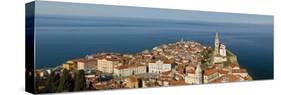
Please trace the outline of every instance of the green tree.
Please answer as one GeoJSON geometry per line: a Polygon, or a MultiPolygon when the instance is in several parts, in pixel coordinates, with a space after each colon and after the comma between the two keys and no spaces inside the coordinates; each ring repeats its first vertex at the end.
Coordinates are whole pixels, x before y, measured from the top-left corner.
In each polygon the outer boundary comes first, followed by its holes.
{"type": "Polygon", "coordinates": [[[50,75],[47,76],[46,83],[46,87],[45,92],[49,93],[54,92],[56,92],[59,81],[59,77],[60,78],[59,74],[55,74],[55,72],[53,71],[51,71],[50,75]]]}
{"type": "Polygon", "coordinates": [[[79,91],[84,90],[86,84],[85,81],[85,76],[84,78],[85,74],[84,70],[78,70],[80,71],[76,72],[74,84],[74,91],[79,91]]]}
{"type": "Polygon", "coordinates": [[[65,69],[63,69],[62,74],[59,80],[59,86],[58,84],[57,92],[69,91],[69,86],[70,82],[69,84],[70,79],[69,75],[69,71],[65,69]]]}
{"type": "Polygon", "coordinates": [[[54,91],[52,91],[53,85],[53,81],[55,81],[51,79],[54,79],[51,77],[54,77],[54,73],[52,71],[51,74],[47,75],[46,83],[45,87],[46,86],[45,92],[50,93],[54,91]]]}

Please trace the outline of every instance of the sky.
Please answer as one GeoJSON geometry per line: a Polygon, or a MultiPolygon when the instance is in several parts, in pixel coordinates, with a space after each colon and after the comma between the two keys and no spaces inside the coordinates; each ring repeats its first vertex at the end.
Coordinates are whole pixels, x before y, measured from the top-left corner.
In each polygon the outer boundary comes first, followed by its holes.
{"type": "Polygon", "coordinates": [[[193,21],[200,21],[213,22],[234,23],[241,23],[262,24],[273,24],[274,20],[274,17],[269,15],[260,15],[246,14],[228,13],[216,12],[196,11],[186,10],[164,9],[153,8],[135,7],[120,6],[104,5],[93,4],[71,3],[62,2],[40,1],[35,1],[36,12],[36,15],[42,15],[63,16],[74,16],[89,17],[93,16],[110,17],[138,18],[151,19],[165,19],[172,20],[193,21]]]}

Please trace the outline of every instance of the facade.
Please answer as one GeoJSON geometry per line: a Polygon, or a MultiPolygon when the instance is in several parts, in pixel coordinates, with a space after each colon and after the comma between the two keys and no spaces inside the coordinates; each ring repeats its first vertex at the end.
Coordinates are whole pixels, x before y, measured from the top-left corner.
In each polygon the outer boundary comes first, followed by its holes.
{"type": "Polygon", "coordinates": [[[125,83],[126,81],[126,87],[131,88],[138,88],[139,87],[138,83],[139,85],[138,80],[138,79],[132,76],[128,76],[130,77],[126,78],[125,83]]]}
{"type": "Polygon", "coordinates": [[[64,63],[66,64],[62,64],[62,67],[65,69],[69,70],[76,67],[75,65],[74,67],[74,63],[64,63]]]}
{"type": "Polygon", "coordinates": [[[245,69],[236,69],[232,70],[232,72],[233,75],[238,75],[242,77],[247,77],[248,75],[247,70],[245,69]]]}
{"type": "Polygon", "coordinates": [[[219,51],[219,55],[223,57],[226,57],[226,47],[222,42],[220,45],[219,51]]]}
{"type": "Polygon", "coordinates": [[[226,62],[227,60],[227,58],[225,57],[218,56],[214,56],[213,59],[213,64],[217,63],[226,62]]]}
{"type": "Polygon", "coordinates": [[[149,71],[147,72],[152,73],[160,73],[168,71],[171,71],[171,64],[167,63],[163,63],[163,61],[159,60],[154,63],[149,63],[148,65],[148,69],[149,71]]]}
{"type": "Polygon", "coordinates": [[[66,63],[62,65],[62,67],[68,70],[72,69],[79,70],[89,70],[95,68],[95,65],[93,64],[96,64],[96,60],[92,59],[84,58],[80,58],[82,59],[76,59],[67,61],[66,63]]]}
{"type": "Polygon", "coordinates": [[[83,62],[77,62],[77,70],[84,70],[85,68],[85,63],[83,62]]]}
{"type": "Polygon", "coordinates": [[[195,75],[195,84],[202,84],[202,72],[201,65],[199,63],[196,68],[195,75]]]}
{"type": "Polygon", "coordinates": [[[125,77],[127,76],[141,74],[146,73],[146,66],[141,64],[132,64],[130,65],[125,65],[119,66],[114,68],[114,75],[118,76],[119,77],[125,77]]]}
{"type": "Polygon", "coordinates": [[[113,69],[114,65],[113,62],[105,59],[98,59],[97,62],[97,70],[98,70],[105,73],[113,73],[113,69]]]}
{"type": "Polygon", "coordinates": [[[190,84],[202,84],[203,80],[202,71],[200,64],[199,63],[196,67],[196,69],[193,69],[192,66],[188,66],[186,69],[186,76],[184,77],[185,79],[185,83],[190,84]]]}
{"type": "Polygon", "coordinates": [[[212,61],[213,65],[215,63],[219,63],[227,61],[226,52],[226,46],[222,43],[220,43],[218,33],[216,33],[215,38],[214,42],[215,40],[215,45],[213,55],[213,63],[212,61]]]}
{"type": "Polygon", "coordinates": [[[185,78],[185,83],[190,84],[195,84],[195,71],[193,70],[187,70],[189,71],[185,71],[187,72],[185,78]]]}
{"type": "Polygon", "coordinates": [[[209,83],[217,79],[218,77],[219,79],[219,74],[217,70],[215,69],[209,69],[204,71],[204,75],[203,79],[204,83],[209,83]]]}
{"type": "Polygon", "coordinates": [[[240,67],[239,64],[236,63],[232,63],[229,65],[232,70],[236,70],[241,68],[240,67]]]}

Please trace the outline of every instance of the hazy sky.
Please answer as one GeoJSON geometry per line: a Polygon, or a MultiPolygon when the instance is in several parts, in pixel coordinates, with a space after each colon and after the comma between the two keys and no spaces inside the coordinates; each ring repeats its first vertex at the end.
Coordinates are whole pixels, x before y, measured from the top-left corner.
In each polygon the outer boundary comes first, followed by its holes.
{"type": "Polygon", "coordinates": [[[202,21],[217,22],[223,22],[242,23],[246,23],[267,24],[273,24],[273,16],[265,15],[259,15],[239,14],[227,13],[209,12],[182,10],[162,9],[152,8],[130,7],[113,6],[105,5],[90,4],[72,3],[53,2],[45,1],[36,1],[36,14],[39,15],[49,15],[70,16],[88,16],[86,17],[93,16],[114,17],[122,17],[139,18],[160,19],[182,20],[202,21]]]}

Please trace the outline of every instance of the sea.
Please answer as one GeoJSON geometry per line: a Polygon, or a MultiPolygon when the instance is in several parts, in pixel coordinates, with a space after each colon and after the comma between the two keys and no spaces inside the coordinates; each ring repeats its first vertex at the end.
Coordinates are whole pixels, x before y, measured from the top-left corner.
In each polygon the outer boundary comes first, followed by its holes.
{"type": "Polygon", "coordinates": [[[273,79],[274,75],[273,68],[274,63],[273,50],[273,24],[262,24],[242,23],[220,22],[194,21],[186,21],[163,19],[128,18],[114,17],[81,17],[69,16],[37,15],[35,18],[35,33],[36,37],[35,39],[36,59],[35,68],[45,68],[54,67],[62,64],[69,60],[77,58],[85,57],[86,55],[90,55],[102,52],[114,52],[132,54],[140,52],[146,49],[151,49],[156,46],[169,43],[173,43],[181,40],[182,39],[188,41],[196,41],[207,46],[214,46],[214,40],[215,32],[219,33],[220,41],[225,44],[227,49],[237,55],[238,61],[242,68],[246,68],[254,80],[273,79]]]}

